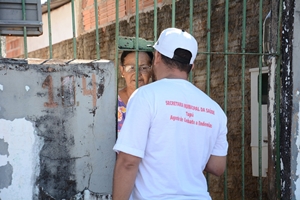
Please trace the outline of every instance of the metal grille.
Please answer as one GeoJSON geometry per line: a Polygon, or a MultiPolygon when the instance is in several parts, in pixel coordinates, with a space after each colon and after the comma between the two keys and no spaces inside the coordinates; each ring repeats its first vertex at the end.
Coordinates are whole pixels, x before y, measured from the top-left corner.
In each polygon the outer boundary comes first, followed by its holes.
{"type": "MultiPolygon", "coordinates": [[[[140,9],[139,1],[135,1],[135,16],[131,19],[135,20],[135,35],[120,36],[119,7],[119,1],[115,0],[116,13],[115,36],[115,66],[118,66],[119,52],[128,49],[138,51],[147,49],[147,45],[157,40],[157,34],[163,29],[169,26],[186,28],[198,40],[199,44],[198,56],[195,63],[195,69],[190,73],[189,80],[204,91],[221,105],[228,117],[228,134],[229,148],[227,164],[227,169],[221,179],[207,175],[210,192],[214,199],[266,199],[272,192],[273,197],[280,198],[281,184],[280,186],[279,141],[280,70],[281,47],[280,32],[282,6],[282,0],[277,2],[265,1],[233,1],[225,0],[221,2],[212,0],[200,1],[187,0],[169,1],[165,5],[153,0],[153,29],[152,40],[140,38],[140,9]],[[268,162],[269,168],[274,168],[274,171],[268,171],[267,178],[263,177],[262,171],[263,127],[262,121],[263,87],[263,67],[272,67],[272,59],[275,64],[273,77],[274,83],[269,83],[277,86],[274,91],[275,101],[271,106],[275,106],[274,117],[276,121],[273,125],[275,131],[270,134],[275,134],[275,148],[268,154],[273,158],[272,162],[268,162]],[[258,94],[257,136],[258,144],[257,149],[258,177],[251,177],[251,166],[245,161],[251,159],[251,151],[249,139],[250,132],[250,99],[251,101],[249,74],[250,68],[258,68],[257,82],[258,94]],[[276,187],[268,191],[270,180],[275,180],[276,187]],[[162,16],[169,17],[171,23],[166,25],[162,16]],[[163,9],[169,7],[172,13],[167,13],[168,9],[163,9]],[[186,23],[181,22],[184,17],[186,23]],[[272,17],[272,22],[267,23],[272,17]],[[164,10],[167,14],[163,15],[164,10]],[[248,190],[251,185],[252,189],[248,190]]],[[[75,25],[74,0],[72,0],[73,52],[73,59],[78,59],[75,25]]],[[[49,55],[49,59],[53,59],[52,50],[52,39],[50,1],[48,3],[49,55]]],[[[96,59],[100,59],[100,48],[101,40],[99,32],[98,23],[95,24],[96,43],[95,41],[96,59]]],[[[98,1],[94,0],[95,21],[99,21],[98,1]]],[[[24,57],[27,58],[26,31],[24,37],[24,57]]],[[[139,57],[136,53],[136,62],[139,57]]]]}

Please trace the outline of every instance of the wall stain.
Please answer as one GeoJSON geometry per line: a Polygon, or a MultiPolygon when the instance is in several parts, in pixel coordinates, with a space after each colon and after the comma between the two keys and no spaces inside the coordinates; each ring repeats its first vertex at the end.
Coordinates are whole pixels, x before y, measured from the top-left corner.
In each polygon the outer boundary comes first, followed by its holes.
{"type": "Polygon", "coordinates": [[[71,198],[69,199],[72,200],[112,200],[112,195],[110,194],[106,194],[96,193],[91,191],[87,188],[86,187],[83,191],[77,194],[71,198]]]}
{"type": "Polygon", "coordinates": [[[54,198],[50,195],[45,192],[42,187],[39,187],[39,190],[38,199],[45,200],[55,200],[55,198],[54,198]]]}
{"type": "Polygon", "coordinates": [[[100,79],[100,83],[98,85],[97,96],[98,100],[103,94],[105,87],[105,77],[103,77],[100,79]]]}
{"type": "Polygon", "coordinates": [[[39,188],[40,199],[66,199],[76,194],[75,168],[75,159],[71,158],[70,151],[71,148],[74,147],[74,137],[68,133],[67,135],[68,129],[66,126],[65,119],[68,119],[68,113],[66,110],[65,113],[61,113],[61,116],[50,115],[46,115],[41,117],[35,121],[35,125],[38,136],[43,137],[44,139],[44,144],[40,152],[40,171],[39,175],[36,180],[36,184],[39,188]]]}

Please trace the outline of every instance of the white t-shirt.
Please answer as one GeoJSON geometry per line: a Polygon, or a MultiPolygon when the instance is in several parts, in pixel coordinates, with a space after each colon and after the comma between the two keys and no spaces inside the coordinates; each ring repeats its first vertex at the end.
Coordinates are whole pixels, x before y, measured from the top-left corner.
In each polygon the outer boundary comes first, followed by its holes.
{"type": "Polygon", "coordinates": [[[207,184],[203,172],[210,155],[221,156],[227,155],[228,144],[226,139],[227,129],[227,118],[223,111],[218,104],[188,81],[181,79],[163,79],[142,87],[135,91],[131,97],[127,106],[127,111],[126,118],[113,150],[120,151],[142,158],[132,194],[132,199],[157,199],[161,200],[166,199],[202,199],[212,199],[207,191],[207,184]]]}

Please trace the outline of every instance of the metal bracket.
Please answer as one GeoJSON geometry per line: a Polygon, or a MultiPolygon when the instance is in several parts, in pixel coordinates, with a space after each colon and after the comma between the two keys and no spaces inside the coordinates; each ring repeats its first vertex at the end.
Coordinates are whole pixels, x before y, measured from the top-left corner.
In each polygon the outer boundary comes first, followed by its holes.
{"type": "MultiPolygon", "coordinates": [[[[118,48],[124,50],[136,50],[136,38],[134,37],[127,37],[119,36],[118,44],[118,48]]],[[[138,51],[153,51],[153,47],[152,47],[154,43],[153,41],[142,39],[144,38],[138,38],[138,51]]]]}

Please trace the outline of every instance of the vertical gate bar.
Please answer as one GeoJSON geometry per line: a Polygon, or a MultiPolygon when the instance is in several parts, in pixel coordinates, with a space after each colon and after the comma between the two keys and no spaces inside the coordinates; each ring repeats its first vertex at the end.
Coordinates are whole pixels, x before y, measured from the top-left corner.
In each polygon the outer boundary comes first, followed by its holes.
{"type": "Polygon", "coordinates": [[[77,57],[77,52],[76,41],[75,26],[75,17],[74,4],[74,0],[71,1],[72,7],[72,19],[73,35],[73,54],[75,60],[77,57]]]}
{"type": "Polygon", "coordinates": [[[172,27],[175,27],[175,12],[176,14],[175,10],[176,6],[175,7],[176,0],[172,0],[172,27]]]}
{"type": "MultiPolygon", "coordinates": [[[[193,35],[193,0],[190,0],[189,15],[189,33],[193,35]]],[[[189,74],[189,81],[192,82],[193,82],[193,74],[192,69],[189,74]]]]}
{"type": "MultiPolygon", "coordinates": [[[[27,46],[27,28],[25,25],[23,28],[24,47],[24,56],[27,60],[28,57],[27,46]]],[[[26,15],[25,4],[25,0],[22,0],[22,17],[25,22],[26,19],[26,15]]]]}
{"type": "Polygon", "coordinates": [[[189,15],[189,30],[190,34],[194,35],[193,34],[193,0],[190,0],[189,15]]]}
{"type": "Polygon", "coordinates": [[[276,76],[276,92],[275,96],[276,102],[276,129],[276,163],[275,167],[276,173],[276,184],[277,198],[280,199],[281,197],[281,189],[280,170],[280,122],[280,118],[279,120],[280,112],[280,82],[281,84],[280,77],[281,55],[281,30],[282,18],[283,2],[284,1],[280,0],[279,3],[278,25],[277,36],[277,54],[279,54],[278,59],[277,57],[276,76]]]}
{"type": "Polygon", "coordinates": [[[262,112],[262,27],[262,4],[262,0],[260,0],[259,5],[259,75],[258,86],[259,106],[258,126],[258,134],[259,156],[259,199],[262,200],[262,137],[262,112]]]}
{"type": "MultiPolygon", "coordinates": [[[[224,42],[225,58],[225,62],[224,79],[225,79],[224,84],[224,111],[227,116],[227,100],[228,74],[228,53],[227,55],[228,49],[228,30],[229,12],[229,0],[226,0],[225,5],[225,33],[224,42]]],[[[227,179],[227,161],[226,163],[226,168],[224,174],[224,199],[227,200],[228,198],[227,179]]]]}
{"type": "Polygon", "coordinates": [[[0,35],[0,58],[4,57],[2,55],[2,37],[0,35]]]}
{"type": "Polygon", "coordinates": [[[154,0],[154,42],[158,41],[157,40],[157,0],[154,0]]]}
{"type": "MultiPolygon", "coordinates": [[[[118,49],[119,35],[119,0],[115,0],[115,35],[115,70],[115,75],[116,73],[115,79],[116,87],[115,87],[116,101],[115,103],[116,109],[115,115],[118,116],[118,91],[119,75],[118,71],[119,65],[119,53],[118,49]]],[[[116,139],[117,137],[117,120],[116,118],[116,139]]]]}
{"type": "Polygon", "coordinates": [[[51,14],[50,5],[50,1],[48,0],[47,3],[48,24],[48,29],[49,45],[49,57],[51,60],[53,56],[52,45],[52,36],[51,21],[51,14]]]}
{"type": "Polygon", "coordinates": [[[243,13],[242,32],[242,76],[242,120],[241,130],[242,138],[241,144],[242,148],[242,156],[241,160],[242,170],[242,200],[246,199],[245,198],[245,168],[244,170],[245,164],[245,155],[244,157],[245,151],[245,107],[245,56],[246,38],[246,16],[247,18],[246,11],[247,1],[245,0],[243,0],[243,13]]]}
{"type": "Polygon", "coordinates": [[[136,0],[136,28],[135,32],[136,34],[135,39],[136,37],[135,42],[135,48],[136,52],[135,52],[136,68],[136,72],[135,76],[136,88],[138,88],[138,83],[139,69],[138,64],[139,66],[139,52],[138,54],[139,48],[139,2],[140,1],[136,0]]]}
{"type": "Polygon", "coordinates": [[[94,0],[94,6],[95,14],[95,18],[96,34],[96,46],[97,60],[101,59],[100,58],[100,52],[99,45],[100,47],[99,38],[98,21],[98,7],[97,0],[94,0]]]}
{"type": "Polygon", "coordinates": [[[207,51],[208,53],[206,58],[207,64],[206,71],[206,92],[209,97],[210,95],[210,59],[211,53],[210,55],[211,49],[211,0],[208,0],[207,17],[207,51]]]}
{"type": "MultiPolygon", "coordinates": [[[[206,93],[209,97],[210,95],[210,59],[211,53],[210,55],[211,49],[211,0],[208,0],[207,9],[207,31],[206,29],[207,33],[207,51],[208,53],[206,57],[207,64],[206,69],[206,93]]],[[[209,192],[209,173],[206,173],[207,184],[208,190],[209,192]]]]}
{"type": "Polygon", "coordinates": [[[118,73],[119,57],[118,47],[119,37],[119,0],[115,0],[115,10],[116,14],[115,12],[116,19],[114,20],[116,20],[115,25],[115,65],[116,73],[117,77],[116,75],[116,80],[118,80],[118,73]]]}

